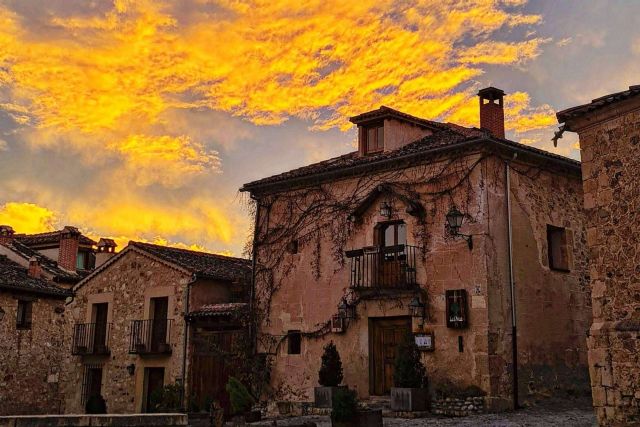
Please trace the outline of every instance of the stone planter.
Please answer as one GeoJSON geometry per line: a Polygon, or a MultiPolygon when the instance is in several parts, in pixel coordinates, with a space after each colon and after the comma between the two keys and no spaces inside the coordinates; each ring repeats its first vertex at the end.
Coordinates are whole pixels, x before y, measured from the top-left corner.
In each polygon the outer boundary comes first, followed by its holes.
{"type": "Polygon", "coordinates": [[[429,407],[429,397],[428,390],[424,388],[409,388],[391,387],[391,410],[398,412],[427,411],[429,407]]]}
{"type": "Polygon", "coordinates": [[[356,417],[354,421],[337,422],[332,420],[331,423],[332,427],[383,427],[382,410],[381,409],[377,410],[359,410],[356,417]]]}
{"type": "Polygon", "coordinates": [[[333,408],[333,400],[337,390],[341,389],[346,390],[348,386],[323,387],[314,387],[314,406],[317,408],[333,408]]]}

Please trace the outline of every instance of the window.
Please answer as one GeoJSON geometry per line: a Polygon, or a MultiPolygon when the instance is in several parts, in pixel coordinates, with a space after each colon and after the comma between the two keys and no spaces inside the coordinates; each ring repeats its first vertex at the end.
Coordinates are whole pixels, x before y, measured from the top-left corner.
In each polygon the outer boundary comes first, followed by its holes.
{"type": "Polygon", "coordinates": [[[31,329],[32,315],[32,301],[18,300],[17,312],[16,327],[18,329],[31,329]]]}
{"type": "Polygon", "coordinates": [[[86,266],[86,253],[84,252],[78,252],[77,254],[76,265],[76,269],[80,270],[84,270],[86,266]]]}
{"type": "Polygon", "coordinates": [[[301,354],[301,335],[300,331],[288,331],[287,338],[288,336],[288,354],[293,355],[301,354]]]}
{"type": "Polygon", "coordinates": [[[550,269],[560,271],[569,271],[569,252],[567,234],[567,230],[564,228],[548,225],[547,228],[548,252],[550,269]]]}
{"type": "Polygon", "coordinates": [[[297,254],[299,250],[299,244],[298,240],[293,240],[288,243],[286,248],[288,253],[293,254],[297,254]]]}
{"type": "Polygon", "coordinates": [[[366,153],[373,153],[382,151],[384,148],[384,127],[381,125],[377,125],[375,126],[371,126],[364,129],[365,144],[366,153]]]}

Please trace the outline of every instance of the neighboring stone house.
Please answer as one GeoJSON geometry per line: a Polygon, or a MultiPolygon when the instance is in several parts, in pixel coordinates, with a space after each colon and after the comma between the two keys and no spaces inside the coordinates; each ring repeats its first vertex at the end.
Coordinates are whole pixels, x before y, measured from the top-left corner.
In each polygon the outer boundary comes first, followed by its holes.
{"type": "Polygon", "coordinates": [[[499,411],[513,406],[516,389],[524,402],[528,395],[588,391],[586,336],[591,315],[580,167],[580,162],[504,139],[503,91],[489,87],[479,92],[481,129],[422,119],[385,107],[351,118],[358,128],[358,151],[247,184],[243,188],[255,202],[255,309],[260,322],[256,340],[257,350],[273,356],[272,386],[275,397],[306,402],[312,399],[323,346],[333,340],[342,356],[345,383],[356,390],[361,398],[388,394],[393,382],[393,363],[398,344],[411,332],[421,345],[432,389],[451,381],[458,387],[475,385],[486,391],[488,407],[499,411]],[[517,367],[518,387],[514,389],[514,360],[517,367]]]}
{"type": "Polygon", "coordinates": [[[101,239],[95,248],[96,242],[82,234],[76,227],[66,226],[61,230],[50,232],[34,234],[16,234],[10,225],[0,225],[0,255],[4,255],[15,262],[26,267],[35,261],[40,265],[43,278],[56,283],[63,287],[70,288],[88,274],[95,267],[115,254],[116,243],[110,239],[101,239]]]}
{"type": "Polygon", "coordinates": [[[588,341],[590,370],[593,400],[600,425],[640,425],[640,183],[640,84],[624,91],[604,96],[584,105],[567,109],[557,114],[558,121],[564,124],[564,130],[578,132],[580,142],[588,245],[590,252],[590,276],[592,291],[593,320],[588,341]]]}
{"type": "Polygon", "coordinates": [[[63,403],[58,386],[63,348],[63,333],[65,320],[64,307],[65,298],[70,297],[70,292],[41,278],[40,269],[36,263],[27,269],[0,254],[0,415],[57,413],[61,412],[63,403]]]}
{"type": "Polygon", "coordinates": [[[212,399],[224,400],[224,386],[229,369],[223,365],[219,349],[232,337],[243,332],[244,325],[238,317],[247,309],[251,264],[248,260],[136,242],[130,242],[126,248],[103,264],[74,287],[75,297],[66,307],[71,319],[65,351],[67,359],[64,386],[67,413],[82,413],[91,395],[101,395],[106,401],[108,411],[112,413],[128,413],[152,411],[154,390],[176,383],[184,389],[184,402],[188,402],[191,409],[207,408],[212,399]]]}

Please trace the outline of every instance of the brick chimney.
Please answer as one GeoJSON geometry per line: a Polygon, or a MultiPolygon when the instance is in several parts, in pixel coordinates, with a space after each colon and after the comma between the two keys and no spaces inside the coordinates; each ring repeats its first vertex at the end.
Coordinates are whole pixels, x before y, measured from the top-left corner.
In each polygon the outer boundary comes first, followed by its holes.
{"type": "Polygon", "coordinates": [[[76,271],[77,256],[78,252],[80,231],[75,227],[69,226],[65,226],[61,232],[59,249],[58,264],[60,267],[69,271],[76,271]]]}
{"type": "Polygon", "coordinates": [[[31,277],[36,278],[40,278],[41,276],[41,268],[38,259],[34,256],[29,259],[29,263],[28,274],[31,277]]]}
{"type": "Polygon", "coordinates": [[[14,231],[12,227],[8,225],[0,225],[0,244],[3,244],[8,243],[12,240],[14,235],[14,231]]]}
{"type": "Polygon", "coordinates": [[[115,249],[117,245],[114,240],[101,237],[97,245],[97,249],[95,267],[97,268],[113,256],[115,255],[115,249]]]}
{"type": "Polygon", "coordinates": [[[478,93],[480,104],[480,127],[491,132],[496,137],[505,139],[503,98],[505,94],[502,90],[494,87],[488,87],[480,90],[478,93]]]}

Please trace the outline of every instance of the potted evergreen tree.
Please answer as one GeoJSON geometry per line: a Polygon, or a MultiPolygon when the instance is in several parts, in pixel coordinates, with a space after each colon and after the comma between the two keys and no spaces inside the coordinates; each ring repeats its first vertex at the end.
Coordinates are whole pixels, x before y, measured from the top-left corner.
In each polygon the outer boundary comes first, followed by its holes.
{"type": "Polygon", "coordinates": [[[260,420],[260,412],[251,410],[255,402],[255,400],[244,385],[237,379],[230,376],[228,382],[225,388],[229,395],[231,407],[231,413],[235,416],[233,420],[234,425],[243,425],[247,422],[255,422],[260,420]]]}
{"type": "Polygon", "coordinates": [[[340,356],[334,343],[331,342],[324,346],[324,352],[321,359],[321,367],[319,371],[319,381],[320,387],[315,387],[314,392],[314,396],[315,406],[319,408],[332,408],[335,394],[340,389],[346,389],[346,386],[340,386],[343,379],[343,371],[340,356]]]}
{"type": "Polygon", "coordinates": [[[400,347],[394,363],[394,387],[391,388],[391,409],[394,411],[400,411],[404,412],[413,411],[427,411],[429,404],[429,399],[427,385],[426,369],[421,360],[421,353],[412,336],[408,336],[404,343],[400,347]]]}

